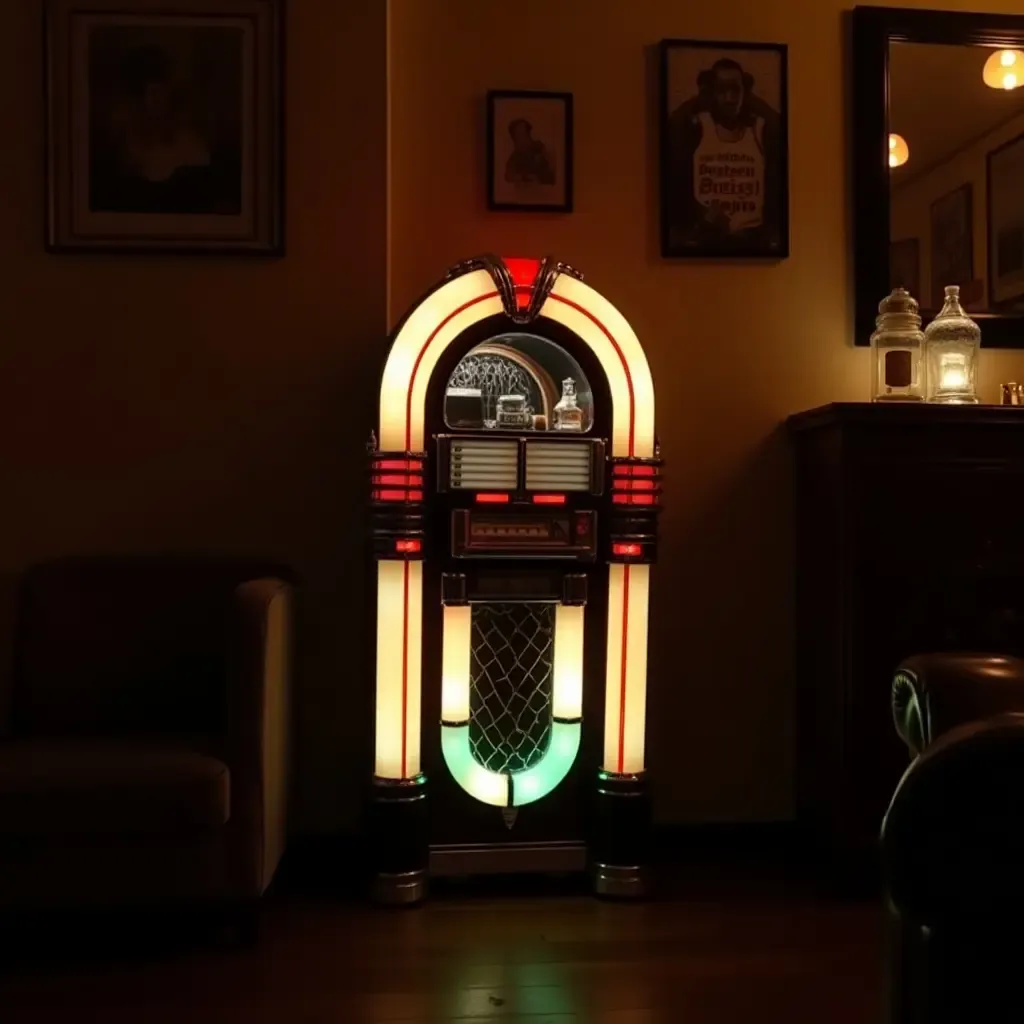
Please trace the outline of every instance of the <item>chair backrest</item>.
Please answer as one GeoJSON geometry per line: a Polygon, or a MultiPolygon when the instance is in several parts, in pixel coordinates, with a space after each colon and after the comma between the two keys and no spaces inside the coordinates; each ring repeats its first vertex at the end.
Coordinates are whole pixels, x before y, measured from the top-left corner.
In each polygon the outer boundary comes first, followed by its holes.
{"type": "Polygon", "coordinates": [[[204,557],[83,558],[47,563],[30,569],[23,584],[15,659],[12,723],[15,736],[221,736],[226,728],[228,664],[233,625],[233,596],[237,586],[248,579],[280,574],[279,567],[206,558],[204,557]]]}
{"type": "Polygon", "coordinates": [[[882,866],[891,902],[902,913],[922,924],[935,925],[944,921],[980,918],[995,914],[1024,911],[1024,896],[1019,885],[1021,866],[1024,862],[1024,714],[1011,713],[961,725],[944,732],[910,765],[897,788],[883,823],[881,839],[882,866]]]}

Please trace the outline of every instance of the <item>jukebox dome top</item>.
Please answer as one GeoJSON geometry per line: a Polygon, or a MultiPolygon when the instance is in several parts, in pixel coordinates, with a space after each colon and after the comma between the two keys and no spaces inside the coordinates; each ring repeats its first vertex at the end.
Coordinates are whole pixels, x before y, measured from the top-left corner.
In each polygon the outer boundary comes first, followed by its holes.
{"type": "Polygon", "coordinates": [[[591,386],[578,362],[563,347],[548,339],[531,333],[517,332],[498,335],[475,346],[459,362],[447,383],[444,416],[448,429],[523,430],[588,432],[593,424],[594,403],[591,386]]]}

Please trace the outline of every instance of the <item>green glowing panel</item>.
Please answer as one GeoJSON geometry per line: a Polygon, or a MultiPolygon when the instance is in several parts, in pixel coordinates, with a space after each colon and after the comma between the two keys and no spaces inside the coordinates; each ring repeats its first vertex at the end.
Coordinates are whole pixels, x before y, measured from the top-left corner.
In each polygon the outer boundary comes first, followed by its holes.
{"type": "Polygon", "coordinates": [[[537,801],[552,792],[566,776],[574,763],[580,745],[581,723],[553,722],[549,747],[541,760],[531,767],[512,776],[513,806],[519,807],[537,801]]]}
{"type": "Polygon", "coordinates": [[[508,775],[490,771],[479,764],[472,754],[468,724],[455,726],[442,726],[442,751],[445,762],[453,778],[468,793],[476,799],[493,806],[508,807],[508,775]]]}
{"type": "Polygon", "coordinates": [[[537,801],[552,792],[568,774],[578,753],[581,736],[581,723],[554,722],[552,726],[550,742],[541,760],[528,769],[510,775],[486,769],[475,760],[470,741],[468,724],[454,726],[442,725],[442,751],[445,762],[453,778],[469,794],[479,801],[493,806],[504,807],[509,805],[510,780],[513,797],[512,805],[518,807],[537,801]]]}

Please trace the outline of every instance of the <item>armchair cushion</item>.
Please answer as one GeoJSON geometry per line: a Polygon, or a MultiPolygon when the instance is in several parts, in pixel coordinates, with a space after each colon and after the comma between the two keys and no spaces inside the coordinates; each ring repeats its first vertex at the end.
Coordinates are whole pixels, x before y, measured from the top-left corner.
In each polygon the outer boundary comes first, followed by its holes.
{"type": "Polygon", "coordinates": [[[962,653],[920,654],[904,660],[897,669],[892,686],[892,710],[896,729],[914,757],[948,730],[970,722],[1013,711],[1024,711],[1024,661],[1001,655],[962,653]]]}
{"type": "Polygon", "coordinates": [[[0,836],[25,838],[92,835],[152,836],[178,834],[214,829],[223,826],[229,818],[229,768],[219,760],[174,746],[121,743],[57,743],[42,741],[17,741],[0,745],[0,836]]]}

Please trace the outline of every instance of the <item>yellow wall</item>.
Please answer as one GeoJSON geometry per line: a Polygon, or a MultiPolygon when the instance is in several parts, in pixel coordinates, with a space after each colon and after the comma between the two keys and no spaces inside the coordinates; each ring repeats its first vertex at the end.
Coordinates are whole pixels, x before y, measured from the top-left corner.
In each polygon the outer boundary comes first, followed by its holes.
{"type": "MultiPolygon", "coordinates": [[[[865,400],[869,385],[868,352],[852,348],[844,39],[840,0],[777,3],[686,4],[671,0],[574,0],[506,6],[470,0],[391,0],[391,321],[451,263],[480,251],[530,255],[550,252],[576,266],[628,316],[647,348],[659,397],[659,430],[668,465],[662,553],[652,605],[650,759],[662,821],[785,817],[791,810],[792,741],[791,491],[788,448],[777,427],[789,413],[832,400],[865,400]],[[790,44],[791,259],[775,265],[666,262],[658,257],[656,68],[651,46],[664,36],[776,41],[790,44]],[[484,196],[484,94],[489,87],[567,90],[575,94],[576,213],[568,216],[488,214],[484,196]]],[[[980,372],[984,397],[995,401],[999,382],[1020,377],[1024,358],[986,351],[980,372]]],[[[1015,0],[981,0],[980,9],[1015,11],[1015,0]]],[[[965,1],[931,2],[918,6],[964,8],[965,1]]]]}
{"type": "Polygon", "coordinates": [[[936,309],[941,307],[942,295],[931,296],[931,235],[930,210],[932,203],[968,182],[972,185],[973,243],[974,279],[983,282],[980,309],[989,309],[987,275],[989,247],[987,225],[987,154],[1020,135],[1024,129],[1024,115],[1014,118],[971,144],[940,165],[912,178],[893,191],[891,198],[891,238],[895,240],[916,238],[920,239],[920,295],[915,296],[923,308],[936,309]]]}
{"type": "MultiPolygon", "coordinates": [[[[482,250],[553,253],[577,265],[630,316],[648,349],[660,396],[660,431],[671,471],[652,634],[651,762],[662,821],[773,817],[789,813],[791,780],[790,484],[787,447],[776,426],[791,411],[830,400],[867,396],[868,353],[851,348],[841,4],[833,0],[784,5],[742,0],[719,6],[656,0],[523,3],[511,8],[465,0],[392,0],[391,321],[453,261],[482,250]],[[650,46],[664,36],[780,40],[791,44],[792,259],[776,266],[667,263],[657,257],[655,78],[650,46]],[[489,86],[570,89],[576,94],[576,214],[565,217],[486,214],[483,197],[483,94],[489,86]]],[[[0,45],[0,90],[4,151],[0,166],[0,460],[4,505],[0,535],[0,609],[10,607],[10,580],[34,559],[71,552],[175,547],[267,551],[294,564],[306,579],[299,719],[298,829],[352,827],[370,758],[371,680],[363,568],[364,453],[385,327],[384,1],[288,0],[288,257],[272,262],[53,257],[42,250],[41,0],[6,2],[0,45]]],[[[981,377],[987,398],[1022,369],[1019,356],[986,352],[981,377]]],[[[985,0],[985,8],[1013,10],[1016,0],[985,0]]]]}
{"type": "Polygon", "coordinates": [[[363,504],[365,453],[386,326],[386,6],[288,0],[288,257],[275,261],[48,256],[43,251],[43,150],[40,0],[4,2],[0,60],[3,154],[0,164],[0,519],[0,573],[9,610],[11,577],[34,559],[75,552],[180,548],[264,552],[292,563],[306,580],[301,668],[297,825],[311,830],[353,823],[370,759],[371,673],[363,588],[363,504]]]}

